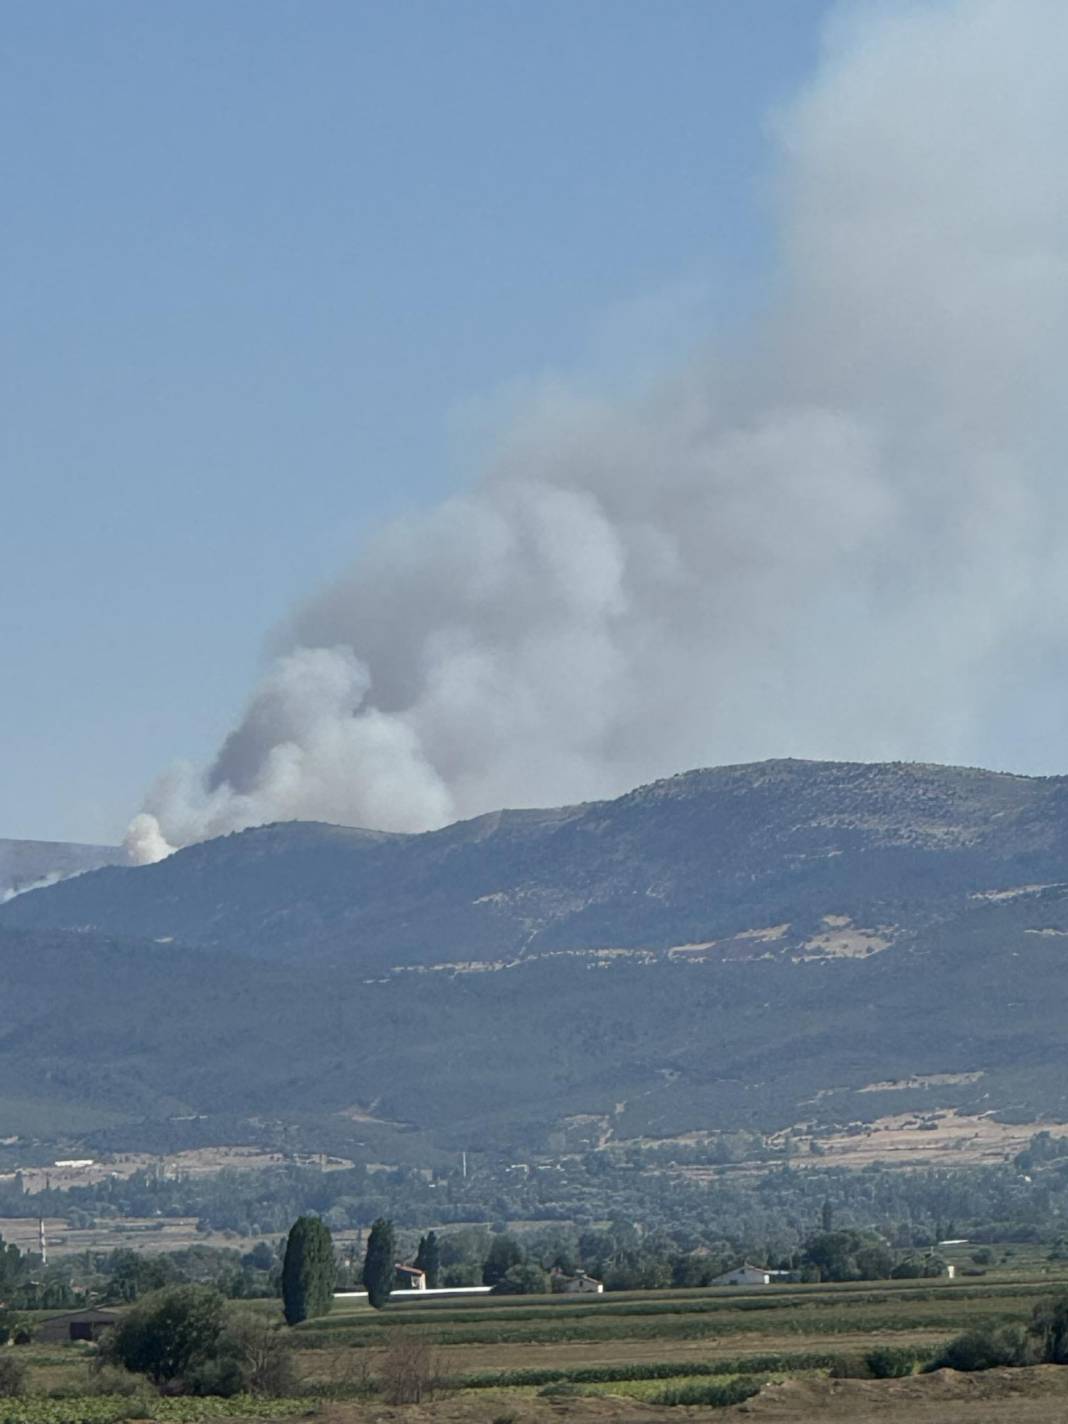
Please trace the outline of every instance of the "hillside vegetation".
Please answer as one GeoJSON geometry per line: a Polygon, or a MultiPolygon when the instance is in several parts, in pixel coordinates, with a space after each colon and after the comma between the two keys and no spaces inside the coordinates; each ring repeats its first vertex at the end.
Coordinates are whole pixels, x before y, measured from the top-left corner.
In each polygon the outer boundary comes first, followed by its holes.
{"type": "Polygon", "coordinates": [[[0,909],[0,989],[6,1009],[0,1057],[5,1097],[149,1119],[193,1113],[343,1114],[364,1133],[426,1133],[442,1145],[543,1144],[562,1134],[625,1141],[716,1128],[845,1124],[950,1106],[972,1114],[1067,1117],[1068,782],[941,767],[778,762],[688,773],[607,802],[553,811],[503,812],[416,837],[307,824],[272,825],[192,847],[151,868],[110,868],[16,898],[0,909]]]}

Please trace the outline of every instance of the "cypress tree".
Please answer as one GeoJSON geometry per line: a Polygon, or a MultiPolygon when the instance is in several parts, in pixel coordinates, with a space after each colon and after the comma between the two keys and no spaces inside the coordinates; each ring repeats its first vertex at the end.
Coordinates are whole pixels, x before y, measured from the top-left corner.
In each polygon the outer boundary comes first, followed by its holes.
{"type": "Polygon", "coordinates": [[[289,1231],[282,1271],[282,1288],[285,1319],[290,1325],[325,1314],[331,1309],[336,1276],[336,1266],[331,1232],[317,1216],[301,1216],[289,1231]]]}
{"type": "Polygon", "coordinates": [[[381,1308],[386,1304],[393,1286],[395,1271],[395,1242],[392,1222],[380,1217],[373,1223],[369,1237],[363,1270],[363,1282],[368,1292],[369,1303],[375,1308],[381,1308]]]}
{"type": "Polygon", "coordinates": [[[428,1290],[438,1288],[440,1273],[440,1245],[435,1232],[431,1230],[427,1235],[420,1238],[419,1246],[414,1265],[425,1272],[428,1290]]]}
{"type": "Polygon", "coordinates": [[[510,1269],[523,1263],[525,1254],[522,1248],[514,1238],[506,1234],[494,1235],[482,1272],[483,1284],[493,1287],[501,1283],[510,1269]]]}

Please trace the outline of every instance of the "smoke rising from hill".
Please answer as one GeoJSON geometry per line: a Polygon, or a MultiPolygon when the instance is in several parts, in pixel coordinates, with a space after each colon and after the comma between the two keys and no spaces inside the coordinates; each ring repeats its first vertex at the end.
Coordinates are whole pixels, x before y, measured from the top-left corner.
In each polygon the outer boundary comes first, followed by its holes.
{"type": "Polygon", "coordinates": [[[386,531],[355,567],[296,613],[280,638],[279,655],[207,774],[185,767],[154,787],[131,838],[134,854],[153,860],[172,846],[267,820],[310,818],[418,831],[501,805],[550,804],[606,795],[685,766],[784,755],[1022,762],[1060,737],[1067,562],[1062,558],[1067,404],[1061,391],[1068,295],[1068,173],[1059,150],[1068,115],[1068,9],[1058,0],[967,0],[967,4],[870,6],[838,17],[813,84],[778,118],[780,265],[768,314],[737,348],[707,355],[638,400],[597,402],[560,388],[546,390],[514,423],[471,492],[386,531]]]}

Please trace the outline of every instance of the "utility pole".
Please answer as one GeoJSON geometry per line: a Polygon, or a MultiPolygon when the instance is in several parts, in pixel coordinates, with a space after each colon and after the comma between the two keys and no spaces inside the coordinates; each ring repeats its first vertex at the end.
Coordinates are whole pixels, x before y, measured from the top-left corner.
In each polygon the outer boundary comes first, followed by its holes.
{"type": "Polygon", "coordinates": [[[47,1266],[47,1245],[45,1225],[43,1217],[39,1217],[38,1221],[39,1235],[39,1249],[43,1266],[47,1266]]]}

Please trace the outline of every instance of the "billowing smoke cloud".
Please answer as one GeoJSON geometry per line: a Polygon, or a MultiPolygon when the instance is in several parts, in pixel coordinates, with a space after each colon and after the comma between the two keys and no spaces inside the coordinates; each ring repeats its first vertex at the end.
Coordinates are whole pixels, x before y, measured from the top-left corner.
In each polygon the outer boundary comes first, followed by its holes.
{"type": "Polygon", "coordinates": [[[814,83],[776,122],[781,148],[780,267],[768,315],[736,348],[703,358],[640,400],[602,403],[548,388],[510,428],[471,494],[388,530],[350,572],[296,614],[280,639],[278,658],[209,772],[177,771],[155,788],[133,829],[139,856],[265,820],[304,817],[412,831],[501,805],[546,804],[595,797],[692,765],[783,755],[1033,763],[1060,747],[1065,645],[1065,399],[1062,392],[1068,294],[1068,169],[1059,150],[1068,122],[1068,7],[1060,0],[964,0],[958,4],[873,5],[837,18],[814,83]]]}

